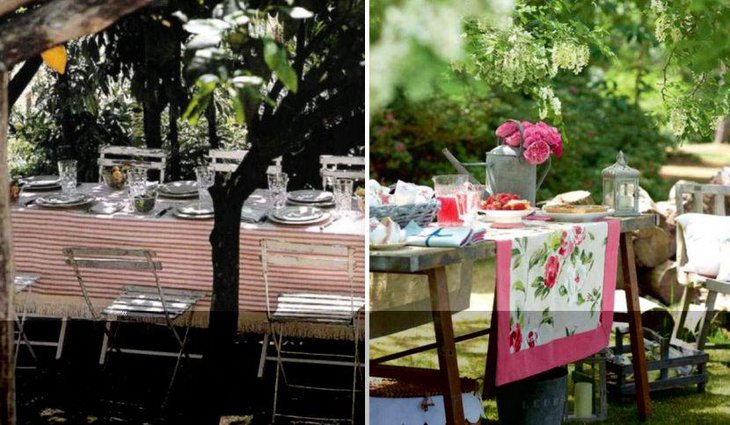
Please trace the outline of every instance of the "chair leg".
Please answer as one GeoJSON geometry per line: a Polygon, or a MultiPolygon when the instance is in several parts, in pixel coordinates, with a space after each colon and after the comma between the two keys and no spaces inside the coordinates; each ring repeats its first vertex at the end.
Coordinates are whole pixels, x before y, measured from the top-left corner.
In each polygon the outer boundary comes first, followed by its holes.
{"type": "Polygon", "coordinates": [[[690,287],[689,285],[685,285],[681,299],[680,304],[680,310],[677,318],[675,322],[672,334],[671,341],[680,340],[680,335],[683,330],[686,320],[689,309],[694,293],[694,288],[690,287]]]}
{"type": "Polygon", "coordinates": [[[352,394],[351,419],[351,423],[354,424],[356,405],[357,397],[356,399],[357,389],[357,379],[359,372],[360,367],[359,352],[359,325],[356,318],[356,322],[354,328],[354,342],[353,371],[352,394]]]}
{"type": "Polygon", "coordinates": [[[717,292],[710,290],[708,293],[706,303],[706,309],[703,318],[701,322],[700,329],[697,339],[697,349],[701,351],[703,350],[705,345],[707,336],[709,332],[710,326],[714,316],[714,307],[716,300],[717,296],[717,292]]]}
{"type": "MultiPolygon", "coordinates": [[[[165,410],[177,376],[185,351],[185,349],[188,339],[190,328],[190,326],[187,326],[183,337],[180,343],[180,349],[177,356],[175,365],[168,387],[167,391],[164,398],[161,406],[163,411],[165,410]]],[[[188,358],[187,356],[184,357],[188,358]]]]}
{"type": "Polygon", "coordinates": [[[277,407],[280,376],[283,372],[283,366],[281,357],[282,341],[283,335],[280,335],[277,340],[277,335],[272,332],[272,337],[274,341],[277,354],[277,358],[276,363],[277,363],[275,380],[274,396],[272,414],[272,423],[276,423],[276,415],[277,407]]]}
{"type": "Polygon", "coordinates": [[[258,370],[257,377],[259,378],[263,378],[264,371],[266,359],[268,352],[269,337],[269,333],[265,333],[263,338],[258,370]]]}
{"type": "Polygon", "coordinates": [[[109,336],[111,331],[111,322],[107,321],[105,325],[105,329],[104,333],[99,362],[100,365],[104,365],[107,356],[107,352],[110,340],[109,336]]]}
{"type": "Polygon", "coordinates": [[[64,316],[61,320],[61,323],[59,333],[59,338],[57,344],[55,359],[58,360],[61,358],[67,332],[68,318],[64,316]]]}

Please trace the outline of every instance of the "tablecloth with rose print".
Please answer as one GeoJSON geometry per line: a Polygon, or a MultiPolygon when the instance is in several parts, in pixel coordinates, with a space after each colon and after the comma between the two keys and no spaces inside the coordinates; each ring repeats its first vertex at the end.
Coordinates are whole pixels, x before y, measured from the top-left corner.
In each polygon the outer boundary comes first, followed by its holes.
{"type": "Polygon", "coordinates": [[[576,224],[532,221],[520,229],[490,229],[487,238],[496,241],[497,247],[497,370],[496,383],[500,386],[592,355],[608,345],[613,317],[613,295],[615,288],[620,224],[616,219],[598,222],[576,224]]]}

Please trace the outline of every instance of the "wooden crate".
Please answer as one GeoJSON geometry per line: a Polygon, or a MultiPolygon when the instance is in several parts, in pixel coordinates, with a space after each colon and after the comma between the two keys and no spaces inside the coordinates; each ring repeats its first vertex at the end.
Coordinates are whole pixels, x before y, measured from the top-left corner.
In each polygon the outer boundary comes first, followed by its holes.
{"type": "MultiPolygon", "coordinates": [[[[659,371],[659,376],[652,380],[650,374],[649,390],[654,391],[696,385],[699,392],[704,392],[708,378],[706,367],[709,357],[706,353],[686,346],[671,344],[668,338],[662,337],[651,330],[644,328],[645,337],[659,344],[660,354],[660,359],[647,361],[647,372],[659,371]],[[692,367],[691,372],[685,376],[670,376],[670,369],[684,366],[692,367]],[[669,358],[670,348],[682,351],[682,356],[669,358]]],[[[607,385],[610,397],[616,399],[635,395],[635,385],[633,377],[633,365],[629,363],[624,364],[613,357],[608,360],[606,367],[607,373],[607,385]]],[[[615,355],[622,355],[627,358],[626,354],[631,352],[630,346],[624,344],[624,337],[628,335],[628,328],[616,329],[616,345],[610,348],[615,355]]]]}

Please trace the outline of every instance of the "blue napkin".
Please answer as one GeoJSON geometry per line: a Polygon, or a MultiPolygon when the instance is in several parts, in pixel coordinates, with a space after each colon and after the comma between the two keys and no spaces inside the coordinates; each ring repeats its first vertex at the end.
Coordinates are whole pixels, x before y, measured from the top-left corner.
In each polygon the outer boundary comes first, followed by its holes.
{"type": "Polygon", "coordinates": [[[482,228],[460,227],[421,227],[412,221],[405,227],[406,239],[406,244],[414,246],[437,247],[462,247],[471,244],[483,241],[486,230],[482,228]]]}

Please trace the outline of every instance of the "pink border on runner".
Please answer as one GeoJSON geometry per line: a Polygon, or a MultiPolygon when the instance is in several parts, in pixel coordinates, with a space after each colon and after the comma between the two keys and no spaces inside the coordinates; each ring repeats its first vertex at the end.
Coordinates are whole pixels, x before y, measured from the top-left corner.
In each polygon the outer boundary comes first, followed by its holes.
{"type": "Polygon", "coordinates": [[[598,328],[568,337],[558,339],[545,344],[511,354],[509,350],[509,307],[512,240],[496,240],[496,249],[497,271],[496,275],[497,317],[497,356],[496,385],[502,385],[532,376],[556,367],[580,360],[593,354],[608,346],[612,326],[614,307],[614,293],[616,281],[618,249],[620,230],[620,223],[617,219],[606,220],[608,226],[604,274],[603,297],[600,324],[598,328]]]}

